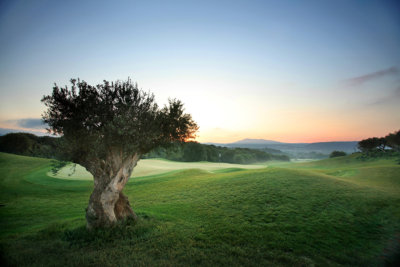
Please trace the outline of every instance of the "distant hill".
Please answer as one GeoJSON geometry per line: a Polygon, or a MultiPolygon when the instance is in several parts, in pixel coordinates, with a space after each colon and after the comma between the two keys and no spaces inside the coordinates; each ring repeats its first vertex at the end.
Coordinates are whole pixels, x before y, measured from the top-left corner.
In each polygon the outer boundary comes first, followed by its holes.
{"type": "Polygon", "coordinates": [[[262,145],[275,144],[281,144],[281,142],[271,140],[259,139],[245,139],[232,143],[231,144],[231,145],[235,145],[235,144],[239,145],[254,144],[262,145]]]}
{"type": "Polygon", "coordinates": [[[317,151],[321,150],[322,151],[331,151],[335,150],[349,152],[347,153],[356,152],[357,150],[358,141],[349,141],[347,142],[321,142],[308,144],[306,145],[306,149],[317,151]]]}
{"type": "Polygon", "coordinates": [[[251,139],[247,138],[231,143],[204,143],[208,145],[213,145],[225,147],[245,148],[258,149],[263,149],[268,148],[266,147],[270,145],[285,144],[280,142],[272,140],[258,139],[251,139]]]}
{"type": "Polygon", "coordinates": [[[341,141],[327,142],[305,143],[285,143],[271,140],[257,139],[244,139],[236,142],[223,144],[224,143],[212,143],[213,145],[229,147],[236,148],[244,148],[259,149],[263,150],[268,149],[272,149],[279,150],[292,156],[292,157],[296,157],[307,158],[307,155],[311,153],[318,153],[321,155],[329,155],[333,150],[343,151],[347,153],[352,153],[357,151],[358,141],[341,141]]]}

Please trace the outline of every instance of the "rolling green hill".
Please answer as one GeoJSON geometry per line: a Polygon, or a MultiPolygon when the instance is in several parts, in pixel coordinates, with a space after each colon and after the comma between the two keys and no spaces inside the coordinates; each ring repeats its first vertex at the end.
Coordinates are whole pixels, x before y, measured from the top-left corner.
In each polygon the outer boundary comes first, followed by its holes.
{"type": "Polygon", "coordinates": [[[223,169],[213,172],[201,169],[201,164],[195,168],[130,179],[125,191],[140,219],[136,225],[127,222],[125,227],[89,232],[85,231],[85,210],[92,187],[92,182],[86,180],[56,179],[47,175],[51,167],[50,160],[0,153],[0,218],[1,258],[10,265],[27,266],[129,266],[234,265],[313,266],[373,266],[394,263],[399,260],[400,212],[400,166],[393,160],[360,161],[355,155],[314,162],[293,164],[287,163],[260,169],[244,170],[240,168],[223,169]]]}
{"type": "MultiPolygon", "coordinates": [[[[143,159],[139,161],[132,174],[132,177],[141,177],[145,176],[156,175],[179,170],[192,169],[199,169],[207,171],[212,172],[224,171],[224,169],[230,169],[234,168],[245,169],[253,169],[264,168],[268,166],[265,164],[236,164],[226,163],[204,162],[179,162],[171,161],[163,159],[143,159]]],[[[85,168],[79,165],[74,166],[70,164],[60,169],[55,175],[53,172],[49,172],[47,175],[57,178],[79,180],[92,180],[93,178],[91,174],[87,172],[85,168]]]]}

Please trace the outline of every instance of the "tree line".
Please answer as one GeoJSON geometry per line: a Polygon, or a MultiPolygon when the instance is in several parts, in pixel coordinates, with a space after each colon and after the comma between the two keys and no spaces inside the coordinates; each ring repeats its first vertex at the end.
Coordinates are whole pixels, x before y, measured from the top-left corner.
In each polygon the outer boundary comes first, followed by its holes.
{"type": "Polygon", "coordinates": [[[62,139],[48,136],[42,136],[40,137],[33,134],[27,133],[10,133],[0,137],[0,152],[4,152],[9,153],[27,156],[57,159],[61,158],[61,156],[59,148],[61,140],[62,139]]]}
{"type": "Polygon", "coordinates": [[[196,142],[188,142],[183,144],[175,143],[168,147],[160,147],[155,149],[149,153],[145,154],[143,158],[164,158],[170,160],[188,162],[202,161],[247,164],[272,160],[290,161],[288,155],[278,155],[269,153],[258,149],[240,148],[230,148],[212,145],[207,145],[196,142]]]}

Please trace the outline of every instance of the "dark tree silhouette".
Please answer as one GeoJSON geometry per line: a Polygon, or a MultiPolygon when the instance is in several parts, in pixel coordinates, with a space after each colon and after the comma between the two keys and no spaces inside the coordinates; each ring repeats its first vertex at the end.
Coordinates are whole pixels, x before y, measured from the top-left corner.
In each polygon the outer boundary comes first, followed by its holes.
{"type": "Polygon", "coordinates": [[[36,136],[32,134],[22,133],[9,133],[9,134],[2,136],[0,136],[0,151],[8,153],[11,153],[23,155],[31,155],[31,153],[34,149],[35,142],[36,136]]]}
{"type": "Polygon", "coordinates": [[[400,130],[397,131],[393,133],[388,134],[385,138],[386,141],[388,146],[395,150],[400,152],[400,130]]]}
{"type": "Polygon", "coordinates": [[[94,190],[90,197],[89,204],[86,210],[87,228],[110,226],[127,217],[137,218],[131,207],[127,198],[122,191],[128,180],[141,155],[160,145],[166,145],[172,142],[183,142],[194,137],[198,127],[189,114],[184,113],[183,104],[178,100],[169,100],[169,104],[163,108],[159,108],[154,99],[154,95],[140,90],[130,79],[111,83],[106,81],[96,86],[92,86],[83,81],[71,79],[71,88],[54,86],[52,95],[44,96],[42,100],[47,107],[47,111],[42,115],[43,121],[49,125],[49,131],[55,134],[63,136],[65,146],[63,151],[68,159],[85,167],[94,176],[94,190]]]}
{"type": "Polygon", "coordinates": [[[379,148],[377,147],[381,146],[382,141],[381,138],[373,137],[371,138],[369,138],[362,140],[358,143],[358,147],[362,152],[367,153],[373,150],[379,148]]]}
{"type": "Polygon", "coordinates": [[[386,145],[387,147],[387,142],[386,138],[382,137],[380,138],[378,138],[378,149],[382,151],[385,151],[386,145]]]}
{"type": "Polygon", "coordinates": [[[332,151],[329,156],[331,158],[344,156],[348,155],[343,151],[338,151],[334,150],[336,151],[332,151]]]}
{"type": "Polygon", "coordinates": [[[186,143],[183,149],[183,156],[184,160],[189,162],[202,161],[206,161],[207,159],[207,152],[204,146],[196,142],[190,142],[186,143]]]}

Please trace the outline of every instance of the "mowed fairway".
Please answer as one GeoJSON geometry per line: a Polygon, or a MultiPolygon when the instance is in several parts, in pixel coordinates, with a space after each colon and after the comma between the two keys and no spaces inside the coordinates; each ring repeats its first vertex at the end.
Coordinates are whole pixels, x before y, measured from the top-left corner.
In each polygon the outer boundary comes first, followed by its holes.
{"type": "Polygon", "coordinates": [[[106,230],[87,232],[85,228],[85,210],[92,187],[92,180],[56,179],[47,175],[51,167],[50,160],[32,158],[0,153],[0,217],[1,259],[11,265],[22,266],[230,266],[248,265],[259,266],[376,266],[398,262],[400,229],[400,166],[393,160],[362,161],[353,156],[315,162],[296,164],[282,164],[277,167],[246,170],[234,168],[211,172],[207,170],[191,169],[135,178],[131,179],[124,191],[140,218],[136,226],[129,223],[122,227],[106,230]]]}
{"type": "MultiPolygon", "coordinates": [[[[143,159],[138,162],[137,166],[133,169],[132,177],[140,177],[160,174],[179,170],[192,169],[200,169],[205,171],[214,172],[222,171],[225,169],[255,169],[264,168],[268,166],[265,164],[256,164],[248,165],[236,164],[222,163],[200,162],[176,162],[163,159],[143,159]]],[[[77,164],[75,168],[72,164],[64,167],[55,175],[49,171],[48,175],[57,178],[67,179],[86,180],[93,180],[92,175],[83,167],[77,164]]]]}

